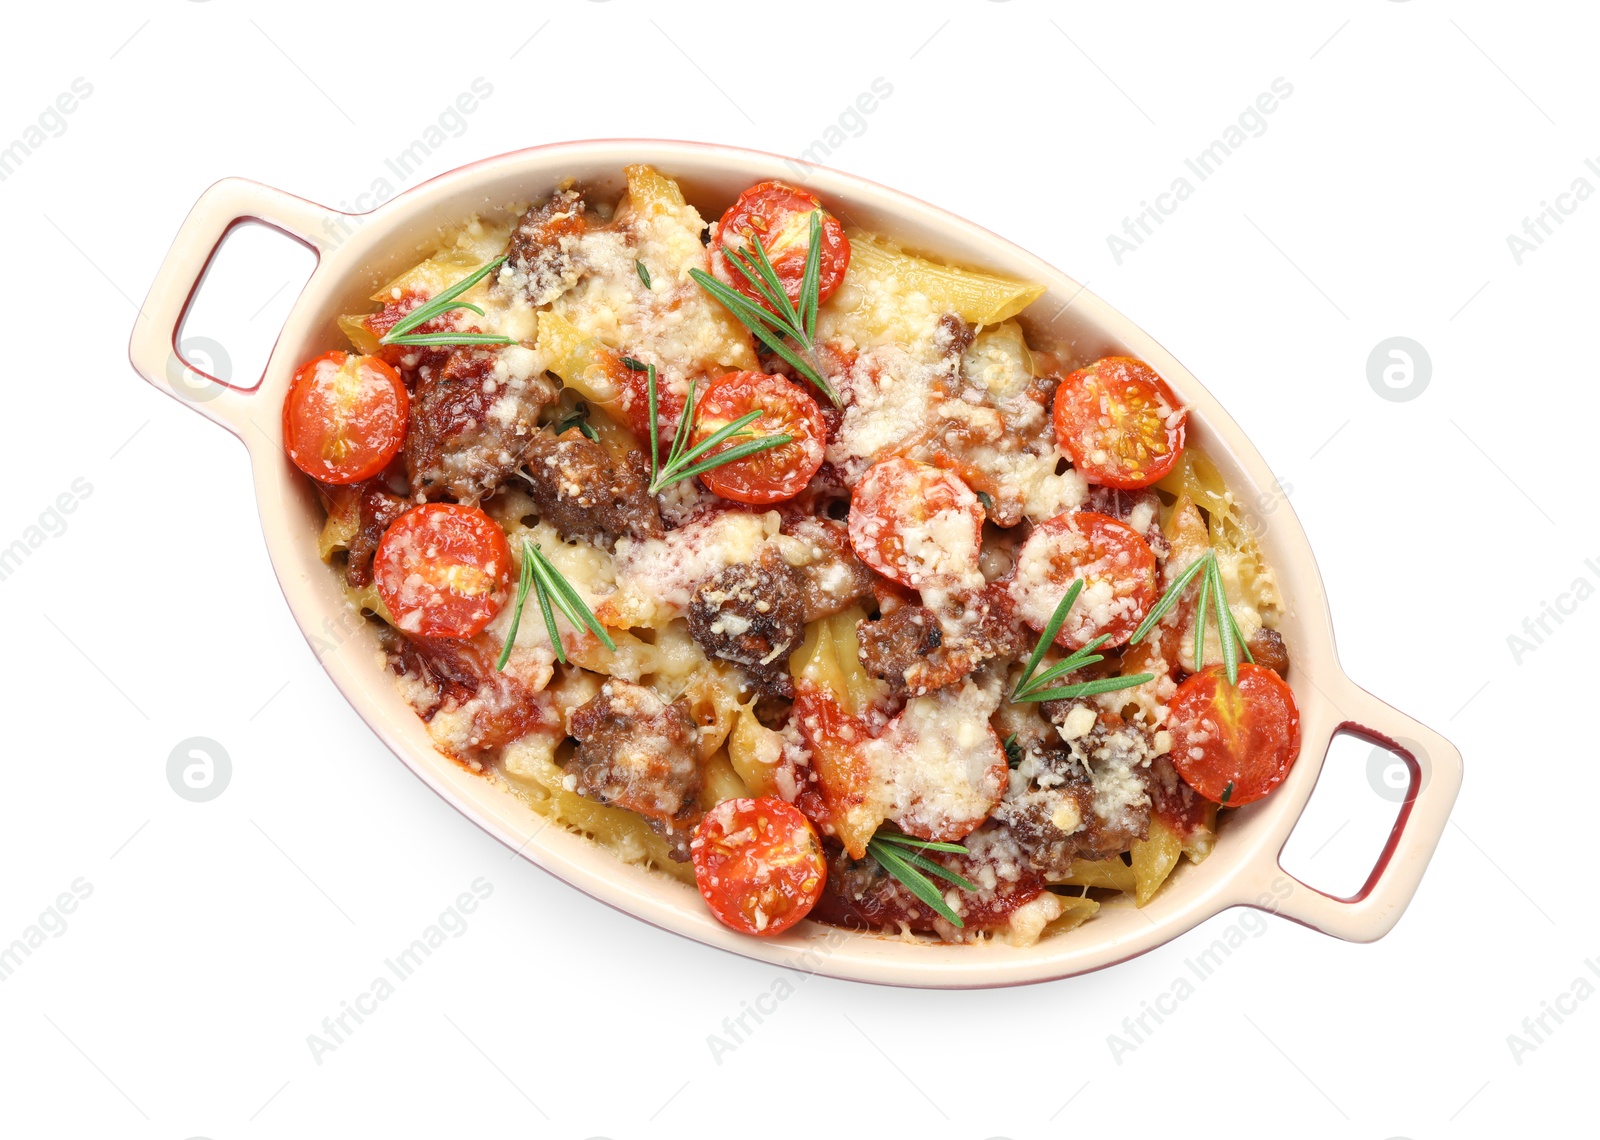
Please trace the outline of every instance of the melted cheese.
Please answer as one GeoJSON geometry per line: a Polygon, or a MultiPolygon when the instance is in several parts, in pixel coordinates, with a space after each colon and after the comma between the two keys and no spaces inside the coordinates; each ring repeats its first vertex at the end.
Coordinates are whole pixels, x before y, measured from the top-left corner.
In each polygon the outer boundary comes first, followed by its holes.
{"type": "Polygon", "coordinates": [[[709,258],[698,237],[706,225],[693,206],[656,199],[639,208],[626,203],[618,210],[615,229],[592,229],[576,239],[572,253],[588,272],[575,286],[556,299],[551,309],[585,334],[658,368],[664,385],[682,390],[689,377],[757,367],[750,334],[690,278],[689,269],[709,270],[709,258]],[[651,283],[646,286],[638,270],[644,264],[651,283]]]}
{"type": "Polygon", "coordinates": [[[729,510],[706,515],[667,533],[664,539],[618,539],[615,567],[616,590],[596,612],[602,623],[617,628],[656,627],[685,614],[697,586],[732,564],[755,561],[770,538],[779,532],[780,518],[776,512],[759,513],[729,510]]]}
{"type": "Polygon", "coordinates": [[[999,802],[1006,784],[1005,753],[987,720],[1000,703],[998,679],[990,677],[981,685],[972,680],[911,700],[880,737],[862,742],[859,752],[874,783],[873,796],[885,815],[915,834],[964,835],[986,819],[999,802]]]}

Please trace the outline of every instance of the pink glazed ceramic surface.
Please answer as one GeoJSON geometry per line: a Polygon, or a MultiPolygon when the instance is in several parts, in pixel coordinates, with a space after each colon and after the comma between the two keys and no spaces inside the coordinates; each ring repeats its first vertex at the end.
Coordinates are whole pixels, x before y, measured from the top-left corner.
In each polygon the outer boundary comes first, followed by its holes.
{"type": "Polygon", "coordinates": [[[648,140],[605,140],[548,145],[488,159],[435,178],[362,215],[347,215],[253,182],[231,178],[209,187],[188,215],[153,284],[129,348],[138,373],[239,437],[249,454],[266,543],[287,602],[307,639],[340,640],[320,661],[356,711],[407,766],[448,802],[527,859],[586,893],[647,922],[715,947],[783,966],[860,981],[926,987],[986,987],[1038,982],[1103,968],[1157,947],[1228,907],[1257,906],[1348,941],[1371,941],[1389,932],[1412,898],[1448,818],[1462,778],[1461,756],[1445,739],[1351,683],[1339,666],[1325,593],[1307,538],[1258,452],[1196,378],[1148,335],[1058,270],[986,230],[906,195],[843,173],[810,169],[776,156],[721,146],[648,140]],[[380,664],[374,636],[348,608],[335,573],[319,560],[315,538],[323,517],[313,489],[283,454],[280,407],[297,363],[343,343],[334,321],[340,312],[363,311],[373,290],[419,259],[444,223],[545,195],[565,176],[620,194],[627,163],[649,163],[675,179],[708,219],[748,185],[766,179],[804,181],[842,218],[939,259],[1048,285],[1023,318],[1030,334],[1066,350],[1075,365],[1114,353],[1149,361],[1190,407],[1189,437],[1215,461],[1257,531],[1265,557],[1278,576],[1286,607],[1280,627],[1294,656],[1289,680],[1301,713],[1302,752],[1286,780],[1270,797],[1228,814],[1212,856],[1199,865],[1183,862],[1147,907],[1109,905],[1084,926],[1024,948],[997,941],[965,945],[914,943],[803,922],[785,935],[764,940],[738,934],[715,921],[693,887],[620,861],[581,835],[548,824],[511,793],[440,755],[380,664]],[[258,386],[228,385],[178,360],[176,344],[184,313],[223,237],[243,220],[265,223],[311,246],[319,261],[284,326],[258,386]],[[1300,883],[1279,866],[1279,856],[1316,784],[1332,738],[1341,731],[1396,748],[1410,769],[1411,786],[1378,861],[1357,895],[1337,899],[1300,883]]]}

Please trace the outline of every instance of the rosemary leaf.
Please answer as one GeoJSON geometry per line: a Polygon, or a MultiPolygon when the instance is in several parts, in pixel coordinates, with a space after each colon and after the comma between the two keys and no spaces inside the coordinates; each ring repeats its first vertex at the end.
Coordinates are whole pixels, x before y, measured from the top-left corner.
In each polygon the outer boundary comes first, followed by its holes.
{"type": "Polygon", "coordinates": [[[820,211],[813,210],[810,215],[808,251],[801,291],[801,316],[806,342],[814,343],[815,327],[819,305],[820,282],[821,239],[822,225],[820,211]]]}
{"type": "Polygon", "coordinates": [[[585,402],[579,401],[572,411],[557,421],[554,427],[554,433],[558,436],[575,427],[587,438],[592,441],[598,442],[599,436],[597,432],[588,421],[589,409],[585,402]]]}
{"type": "Polygon", "coordinates": [[[1013,703],[1022,703],[1066,699],[1095,695],[1139,686],[1155,679],[1153,674],[1144,673],[1135,675],[1102,678],[1059,688],[1040,691],[1031,691],[1023,695],[1012,697],[1013,703]]]}
{"type": "MultiPolygon", "coordinates": [[[[537,582],[536,587],[537,598],[555,656],[560,663],[566,664],[567,660],[560,634],[552,609],[550,599],[546,588],[542,582],[537,582]]],[[[527,564],[531,566],[534,560],[530,557],[527,564]]]]}
{"type": "MultiPolygon", "coordinates": [[[[1213,556],[1209,575],[1217,616],[1218,638],[1221,646],[1224,666],[1230,685],[1236,686],[1238,681],[1238,653],[1232,615],[1226,597],[1219,568],[1213,556]]],[[[1201,667],[1201,662],[1196,660],[1196,668],[1201,667]]]]}
{"type": "Polygon", "coordinates": [[[799,311],[790,299],[767,254],[764,245],[757,239],[753,239],[745,252],[753,248],[762,278],[767,282],[768,296],[773,300],[781,321],[787,325],[792,335],[803,344],[809,343],[804,334],[804,324],[799,311]]]}
{"type": "Polygon", "coordinates": [[[404,317],[379,342],[385,344],[410,343],[442,343],[422,341],[403,341],[399,339],[413,329],[454,308],[471,307],[482,316],[482,310],[472,305],[452,303],[461,295],[505,262],[506,257],[502,255],[446,289],[404,317]]]}
{"type": "Polygon", "coordinates": [[[970,849],[958,844],[924,839],[890,831],[881,831],[872,838],[878,841],[887,842],[913,848],[951,853],[968,854],[970,849]]]}
{"type": "Polygon", "coordinates": [[[520,573],[519,583],[510,624],[503,646],[495,667],[497,672],[502,671],[509,660],[519,627],[524,606],[530,589],[534,581],[531,555],[528,542],[524,539],[524,557],[520,573]]]}
{"type": "Polygon", "coordinates": [[[1162,597],[1146,616],[1129,639],[1129,644],[1133,645],[1141,641],[1176,604],[1183,591],[1203,569],[1208,560],[1214,559],[1212,552],[1208,550],[1206,554],[1189,565],[1172,584],[1162,597]]]}
{"type": "MultiPolygon", "coordinates": [[[[751,255],[724,246],[724,252],[728,262],[734,266],[770,308],[769,318],[789,336],[796,336],[800,329],[800,322],[780,282],[763,255],[760,263],[755,262],[751,255]]],[[[758,251],[762,248],[759,242],[751,242],[758,251]]]]}
{"type": "Polygon", "coordinates": [[[615,643],[576,590],[542,552],[540,547],[534,546],[535,573],[574,628],[587,627],[611,652],[616,650],[615,643]]]}
{"type": "Polygon", "coordinates": [[[446,333],[410,334],[398,336],[385,336],[380,343],[388,345],[413,345],[428,346],[451,345],[510,345],[515,343],[512,339],[501,335],[463,332],[446,333]]]}
{"type": "Polygon", "coordinates": [[[875,839],[868,842],[868,853],[891,875],[904,885],[912,894],[955,926],[964,927],[963,921],[945,902],[940,891],[922,872],[904,859],[899,849],[892,845],[880,843],[875,839]]]}
{"type": "MultiPolygon", "coordinates": [[[[647,367],[647,387],[648,423],[650,427],[651,481],[652,487],[659,476],[659,439],[658,410],[658,377],[653,365],[647,367]]],[[[680,417],[680,429],[683,423],[680,417]]]]}
{"type": "Polygon", "coordinates": [[[1014,769],[1019,766],[1025,755],[1022,748],[1017,741],[1017,732],[1012,732],[1003,743],[1003,748],[1007,757],[1008,767],[1014,769]]]}
{"type": "Polygon", "coordinates": [[[968,892],[974,892],[979,889],[977,885],[933,860],[908,849],[900,853],[901,857],[913,865],[925,871],[936,875],[968,892]]]}
{"type": "Polygon", "coordinates": [[[700,442],[680,451],[677,455],[670,458],[665,474],[670,475],[674,470],[697,460],[710,450],[736,435],[741,434],[744,428],[760,419],[763,413],[762,409],[754,409],[736,420],[726,424],[700,442]]]}
{"type": "Polygon", "coordinates": [[[1093,654],[1081,657],[1075,655],[1063,660],[1033,678],[1024,691],[1044,687],[1060,677],[1104,660],[1103,655],[1093,654]]]}
{"type": "Polygon", "coordinates": [[[1053,642],[1071,608],[1084,588],[1083,579],[1075,579],[1062,597],[1040,637],[1038,642],[1025,667],[1016,689],[1020,690],[1028,685],[1036,668],[1053,642]]]}
{"type": "Polygon", "coordinates": [[[641,260],[636,259],[635,264],[637,273],[641,281],[647,289],[652,288],[651,278],[648,269],[641,260]]]}
{"type": "Polygon", "coordinates": [[[785,445],[793,441],[793,437],[787,434],[779,434],[736,445],[688,468],[671,475],[663,486],[684,479],[733,461],[742,459],[765,450],[785,445]]]}
{"type": "MultiPolygon", "coordinates": [[[[800,327],[790,327],[769,309],[761,306],[699,269],[690,269],[690,277],[727,308],[747,329],[820,391],[836,406],[843,406],[839,396],[823,378],[815,365],[804,359],[784,342],[785,336],[792,336],[807,353],[814,350],[811,337],[800,327]]],[[[750,272],[740,262],[732,261],[742,273],[760,290],[750,272]]],[[[786,294],[781,294],[784,305],[788,304],[786,294]]]]}

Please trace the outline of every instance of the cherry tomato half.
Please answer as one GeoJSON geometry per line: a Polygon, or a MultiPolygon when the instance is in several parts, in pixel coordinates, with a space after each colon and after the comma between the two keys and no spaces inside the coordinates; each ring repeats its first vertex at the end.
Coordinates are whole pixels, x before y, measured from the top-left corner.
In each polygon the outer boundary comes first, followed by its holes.
{"type": "Polygon", "coordinates": [[[429,637],[468,638],[480,632],[504,604],[514,565],[503,529],[479,508],[449,503],[432,503],[412,509],[391,524],[380,541],[374,560],[375,587],[399,630],[429,637]]]}
{"type": "Polygon", "coordinates": [[[336,349],[303,364],[296,372],[283,405],[283,439],[288,456],[303,472],[324,483],[339,485],[356,483],[381,473],[404,443],[410,397],[395,369],[375,356],[354,356],[336,349]]]}
{"type": "Polygon", "coordinates": [[[762,437],[789,434],[793,441],[708,470],[699,477],[716,494],[749,505],[767,505],[791,498],[803,489],[824,462],[826,427],[817,403],[803,389],[781,377],[754,372],[736,372],[721,377],[698,399],[692,442],[698,444],[718,430],[754,410],[763,415],[741,430],[751,433],[750,438],[731,438],[704,455],[702,460],[762,437]]]}
{"type": "Polygon", "coordinates": [[[983,584],[978,565],[984,511],[976,495],[952,472],[902,458],[890,458],[868,468],[853,493],[848,522],[848,536],[857,556],[884,576],[917,589],[930,582],[983,584]]]}
{"type": "Polygon", "coordinates": [[[1184,446],[1187,412],[1162,378],[1144,362],[1128,357],[1107,357],[1068,375],[1058,387],[1054,404],[1054,424],[1058,444],[1089,482],[1126,490],[1143,488],[1162,478],[1176,463],[1184,446]]]}
{"type": "Polygon", "coordinates": [[[1299,751],[1299,716],[1291,689],[1274,671],[1247,662],[1238,664],[1238,685],[1230,685],[1222,666],[1212,666],[1187,678],[1178,687],[1170,703],[1171,759],[1186,783],[1206,799],[1236,807],[1263,798],[1283,780],[1299,751]]]}
{"type": "Polygon", "coordinates": [[[818,300],[826,301],[843,281],[850,259],[850,245],[838,220],[824,209],[819,198],[807,191],[773,180],[747,188],[720,220],[713,245],[712,266],[715,277],[758,303],[767,304],[743,273],[728,261],[722,248],[742,249],[750,238],[759,240],[790,302],[799,303],[809,246],[810,215],[820,211],[821,249],[818,300]]]}
{"type": "Polygon", "coordinates": [[[795,806],[775,797],[727,799],[708,811],[696,828],[690,847],[697,885],[716,918],[733,929],[750,935],[769,936],[784,932],[805,917],[822,893],[828,871],[819,838],[806,817],[795,806]]]}
{"type": "Polygon", "coordinates": [[[1064,649],[1077,649],[1101,634],[1108,636],[1107,649],[1126,643],[1157,598],[1156,557],[1145,540],[1129,526],[1106,515],[1085,511],[1057,516],[1037,525],[1019,550],[1007,589],[1017,606],[1018,616],[1035,631],[1043,631],[1073,580],[1082,579],[1085,586],[1054,639],[1064,649]]]}

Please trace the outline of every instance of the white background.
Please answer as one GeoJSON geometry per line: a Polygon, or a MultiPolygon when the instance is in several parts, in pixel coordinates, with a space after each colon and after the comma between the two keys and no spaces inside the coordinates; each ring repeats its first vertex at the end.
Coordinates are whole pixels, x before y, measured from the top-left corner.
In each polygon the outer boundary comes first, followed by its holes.
{"type": "MultiPolygon", "coordinates": [[[[589,3],[511,5],[136,3],[20,6],[8,12],[0,144],[17,137],[79,76],[93,92],[4,182],[7,465],[0,547],[20,537],[79,478],[93,489],[0,588],[9,730],[0,817],[0,946],[23,934],[76,879],[93,892],[0,988],[0,1131],[24,1136],[645,1135],[1115,1135],[1502,1136],[1534,1119],[1589,1114],[1600,1001],[1588,1000],[1520,1058],[1506,1041],[1600,957],[1593,882],[1593,699],[1600,533],[1594,525],[1594,281],[1600,202],[1586,201],[1518,265],[1505,239],[1600,160],[1592,11],[1583,6],[1403,3],[1048,5],[1031,0],[906,5],[589,3]],[[1278,473],[1321,558],[1346,667],[1355,680],[1451,736],[1468,760],[1466,787],[1414,905],[1387,940],[1351,946],[1274,917],[1120,1064],[1107,1042],[1243,912],[1230,912],[1161,950],[1091,977],[1002,992],[930,993],[809,979],[735,1052],[713,1060],[706,1037],[775,983],[777,971],[668,936],[589,900],[498,846],[411,776],[344,704],[289,618],[260,540],[243,451],[231,437],[132,375],[124,348],[143,294],[188,207],[212,180],[242,174],[331,205],[350,203],[478,76],[494,91],[412,180],[527,144],[603,136],[699,138],[792,154],[805,149],[878,76],[894,91],[827,162],[908,191],[999,231],[1075,275],[1158,337],[1222,399],[1278,473]],[[468,925],[334,1052],[314,1061],[305,1040],[480,876],[494,888],[468,925]],[[1119,266],[1106,241],[1280,76],[1294,88],[1266,124],[1119,266]],[[232,779],[215,800],[189,803],[168,785],[168,753],[190,736],[217,741],[231,757],[232,779]],[[1392,335],[1424,345],[1432,381],[1414,400],[1385,399],[1368,383],[1368,353],[1392,335]],[[1515,654],[1506,639],[1583,577],[1591,586],[1535,649],[1515,654]]],[[[1361,880],[1392,814],[1383,764],[1357,743],[1339,750],[1291,849],[1291,866],[1319,886],[1361,880]]],[[[299,254],[263,242],[232,288],[207,297],[237,369],[292,305],[299,254]]]]}

